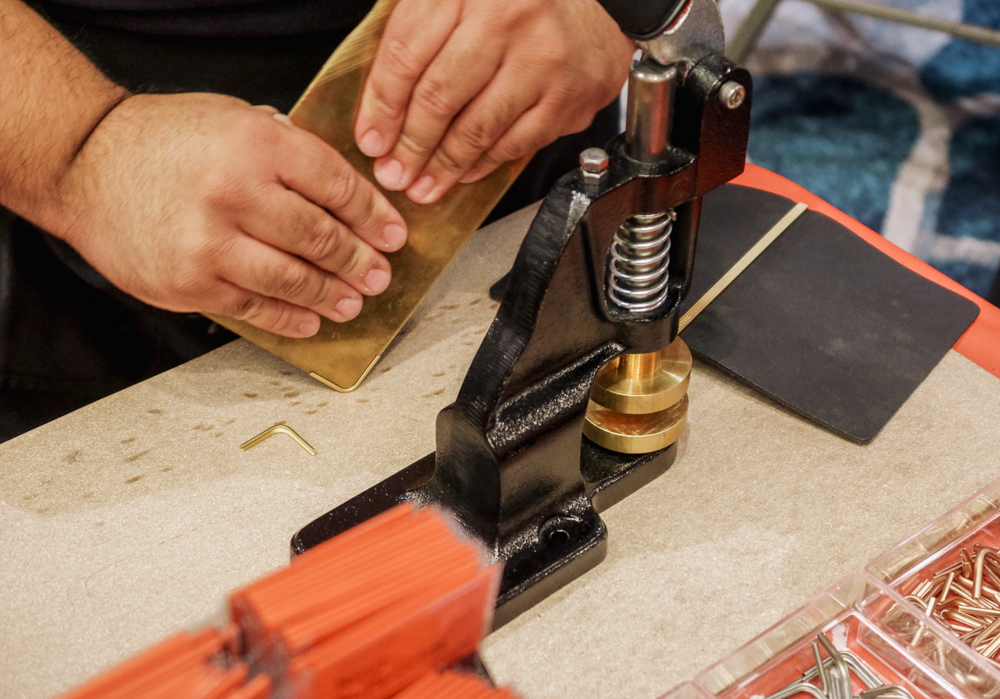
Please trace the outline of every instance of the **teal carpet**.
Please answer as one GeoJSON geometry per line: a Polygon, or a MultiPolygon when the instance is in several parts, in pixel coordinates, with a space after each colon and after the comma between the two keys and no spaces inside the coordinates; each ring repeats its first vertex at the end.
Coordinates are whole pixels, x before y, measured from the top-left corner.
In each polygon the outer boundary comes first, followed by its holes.
{"type": "MultiPolygon", "coordinates": [[[[754,162],[796,181],[980,295],[988,296],[1000,262],[1000,50],[967,43],[931,32],[850,16],[834,17],[796,0],[785,0],[748,64],[756,79],[749,156],[754,162]]],[[[1000,29],[1000,0],[884,0],[887,4],[1000,29]]],[[[751,0],[719,0],[731,33],[751,0]]]]}

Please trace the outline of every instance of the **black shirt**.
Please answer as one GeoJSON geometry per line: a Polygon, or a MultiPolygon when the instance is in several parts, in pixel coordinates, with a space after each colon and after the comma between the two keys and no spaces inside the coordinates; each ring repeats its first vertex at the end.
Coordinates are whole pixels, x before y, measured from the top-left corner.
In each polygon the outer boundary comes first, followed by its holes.
{"type": "Polygon", "coordinates": [[[373,4],[373,0],[42,0],[35,3],[57,21],[75,22],[150,35],[196,37],[266,37],[298,35],[350,28],[357,24],[373,4]]]}

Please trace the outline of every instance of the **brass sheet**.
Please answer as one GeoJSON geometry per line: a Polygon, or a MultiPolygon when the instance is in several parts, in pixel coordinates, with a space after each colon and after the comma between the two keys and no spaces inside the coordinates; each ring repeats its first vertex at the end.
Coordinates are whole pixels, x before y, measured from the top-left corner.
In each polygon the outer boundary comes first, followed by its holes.
{"type": "MultiPolygon", "coordinates": [[[[360,315],[347,323],[335,323],[323,317],[319,332],[311,338],[290,339],[254,327],[243,321],[211,315],[213,320],[305,371],[325,384],[344,392],[356,389],[430,289],[529,161],[527,157],[504,165],[477,183],[457,185],[435,204],[417,205],[400,192],[381,190],[406,220],[409,232],[408,242],[400,251],[386,255],[392,266],[392,282],[382,295],[366,298],[360,315]]],[[[334,52],[289,114],[294,123],[324,138],[370,181],[374,182],[371,159],[361,153],[354,142],[353,129],[362,89],[391,11],[398,0],[379,0],[369,14],[334,52]]]]}

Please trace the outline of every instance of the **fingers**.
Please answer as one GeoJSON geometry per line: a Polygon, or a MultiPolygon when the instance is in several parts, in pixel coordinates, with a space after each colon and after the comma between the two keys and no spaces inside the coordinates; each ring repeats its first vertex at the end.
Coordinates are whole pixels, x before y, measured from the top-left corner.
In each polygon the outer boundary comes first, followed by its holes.
{"type": "Polygon", "coordinates": [[[379,157],[388,153],[398,139],[414,87],[426,68],[438,53],[458,23],[462,3],[439,0],[424,2],[401,0],[390,16],[363,93],[355,130],[355,138],[362,152],[371,157],[379,157]]]}
{"type": "MultiPolygon", "coordinates": [[[[427,178],[414,182],[436,149],[455,118],[494,78],[503,56],[503,44],[485,40],[489,27],[470,21],[462,24],[448,39],[445,45],[434,58],[414,86],[400,134],[392,151],[375,162],[374,173],[381,185],[391,190],[405,190],[413,186],[425,195],[434,189],[435,183],[427,178]]],[[[493,138],[500,135],[509,124],[505,124],[493,138]]],[[[492,145],[491,141],[483,145],[483,149],[492,145]]],[[[511,94],[520,96],[515,89],[511,94]]]]}
{"type": "Polygon", "coordinates": [[[310,262],[325,271],[336,275],[362,294],[371,295],[381,293],[388,286],[391,276],[390,264],[384,256],[360,238],[346,225],[318,206],[308,201],[295,192],[274,183],[263,195],[251,212],[244,213],[236,220],[239,226],[256,239],[310,262]]]}
{"type": "Polygon", "coordinates": [[[249,292],[230,283],[222,282],[217,294],[220,306],[218,313],[245,321],[263,330],[294,339],[311,337],[318,332],[321,322],[319,315],[313,312],[286,302],[249,292]]]}
{"type": "MultiPolygon", "coordinates": [[[[435,202],[462,177],[516,122],[536,104],[541,92],[541,88],[526,89],[522,71],[506,66],[496,76],[486,89],[471,102],[452,124],[423,167],[419,177],[405,192],[412,200],[423,204],[435,202]]],[[[542,123],[548,131],[552,125],[542,123]]]]}
{"type": "MultiPolygon", "coordinates": [[[[463,183],[475,182],[486,176],[502,164],[517,159],[534,152],[559,136],[562,129],[554,128],[553,124],[560,123],[560,119],[552,117],[550,106],[540,103],[526,112],[498,139],[496,143],[477,160],[458,180],[463,183]]],[[[588,115],[585,122],[578,116],[569,121],[562,121],[570,129],[580,130],[586,127],[593,116],[588,115]]],[[[572,133],[572,130],[566,130],[565,133],[572,133]]]]}
{"type": "Polygon", "coordinates": [[[316,136],[299,128],[289,125],[283,129],[283,140],[275,150],[275,168],[281,184],[334,215],[336,219],[373,247],[388,252],[398,250],[406,242],[406,227],[402,217],[376,188],[356,171],[337,151],[316,136]]]}
{"type": "Polygon", "coordinates": [[[336,322],[344,322],[357,316],[362,306],[362,296],[342,280],[306,262],[244,235],[235,238],[220,262],[219,270],[223,281],[216,312],[243,320],[259,328],[290,337],[309,337],[319,329],[320,315],[336,322]]]}

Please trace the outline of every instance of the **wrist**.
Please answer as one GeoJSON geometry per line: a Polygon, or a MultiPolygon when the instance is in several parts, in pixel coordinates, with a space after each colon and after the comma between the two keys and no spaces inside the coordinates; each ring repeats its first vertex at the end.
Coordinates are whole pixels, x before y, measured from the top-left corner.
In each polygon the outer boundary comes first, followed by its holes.
{"type": "Polygon", "coordinates": [[[26,193],[22,206],[24,210],[17,213],[41,226],[54,235],[67,241],[81,214],[81,199],[86,199],[88,184],[85,178],[75,177],[75,170],[84,152],[94,139],[95,135],[132,94],[124,88],[110,82],[100,93],[95,94],[86,106],[82,108],[76,129],[65,135],[53,146],[52,151],[55,156],[31,191],[26,193]]]}

